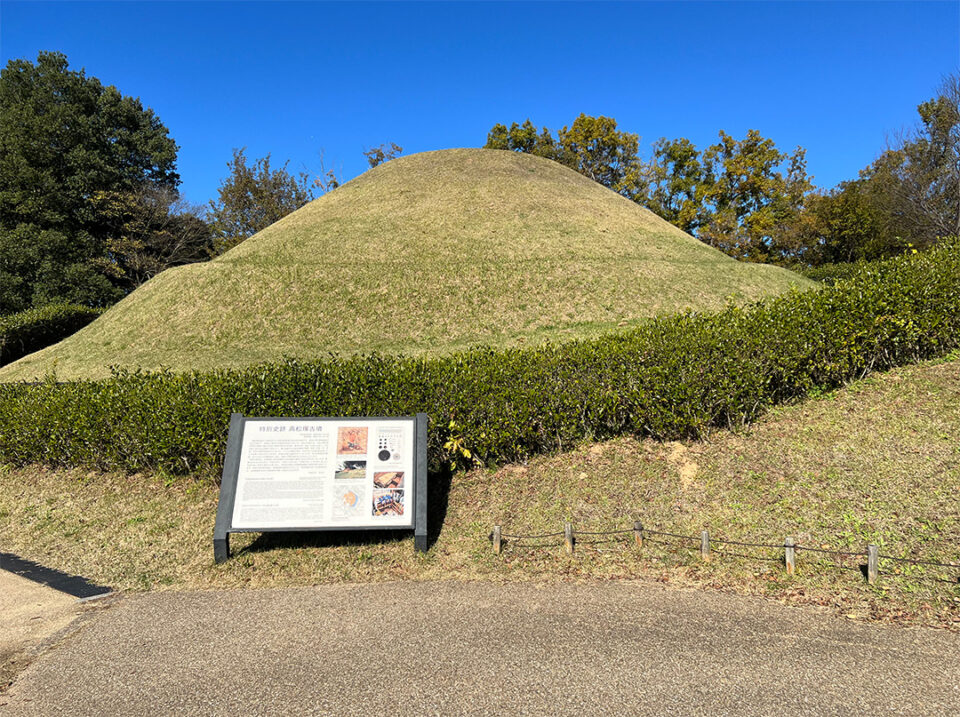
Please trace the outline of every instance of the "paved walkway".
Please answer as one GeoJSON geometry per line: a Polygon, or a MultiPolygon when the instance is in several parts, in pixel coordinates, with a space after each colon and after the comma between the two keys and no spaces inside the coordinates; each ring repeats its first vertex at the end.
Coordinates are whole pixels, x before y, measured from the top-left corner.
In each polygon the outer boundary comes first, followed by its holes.
{"type": "MultiPolygon", "coordinates": [[[[77,598],[7,571],[0,568],[0,689],[4,688],[18,671],[30,661],[32,651],[64,629],[74,620],[81,608],[77,598]]],[[[0,704],[4,700],[0,694],[0,704]]]]}
{"type": "Polygon", "coordinates": [[[0,569],[0,664],[32,645],[39,643],[68,625],[75,617],[79,608],[77,598],[0,569]]]}
{"type": "Polygon", "coordinates": [[[331,586],[296,589],[191,593],[167,592],[124,597],[31,665],[0,700],[0,712],[6,715],[305,714],[370,715],[416,714],[778,714],[957,714],[960,710],[960,636],[942,631],[897,629],[861,624],[805,609],[787,608],[765,601],[716,593],[675,591],[644,583],[534,585],[442,582],[331,586]]]}

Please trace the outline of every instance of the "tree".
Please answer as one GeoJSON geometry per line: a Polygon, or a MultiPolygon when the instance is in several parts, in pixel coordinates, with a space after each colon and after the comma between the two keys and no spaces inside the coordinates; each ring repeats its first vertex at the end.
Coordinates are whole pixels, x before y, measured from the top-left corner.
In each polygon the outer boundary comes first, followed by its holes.
{"type": "Polygon", "coordinates": [[[570,167],[599,183],[630,198],[635,198],[641,183],[642,165],[637,153],[639,140],[637,135],[618,131],[616,120],[602,116],[597,118],[581,113],[570,127],[564,126],[555,137],[545,126],[540,130],[528,119],[522,124],[513,123],[510,128],[498,123],[488,133],[485,148],[511,150],[548,158],[570,167]]]}
{"type": "Polygon", "coordinates": [[[884,209],[870,184],[862,178],[842,183],[832,191],[811,196],[804,214],[803,229],[807,234],[803,242],[808,248],[806,263],[810,264],[851,262],[863,259],[873,260],[901,253],[906,246],[906,242],[891,234],[884,209]]]}
{"type": "Polygon", "coordinates": [[[811,197],[800,223],[810,262],[839,262],[881,258],[898,255],[910,247],[923,248],[936,242],[939,237],[960,234],[960,77],[951,74],[942,84],[936,97],[918,106],[919,123],[895,142],[853,180],[842,183],[832,191],[811,197]]]}
{"type": "Polygon", "coordinates": [[[395,143],[392,142],[388,144],[382,144],[379,146],[363,152],[363,153],[372,169],[380,164],[395,158],[403,151],[403,148],[395,143]]]}
{"type": "Polygon", "coordinates": [[[57,302],[79,304],[93,307],[109,305],[123,297],[123,291],[104,274],[99,260],[104,256],[104,243],[83,231],[66,232],[55,229],[44,229],[36,224],[20,223],[13,227],[0,229],[0,315],[57,302]]]}
{"type": "Polygon", "coordinates": [[[793,227],[802,213],[806,198],[813,188],[811,178],[806,174],[805,151],[799,147],[790,155],[779,151],[772,140],[762,137],[757,130],[749,130],[744,140],[737,140],[721,130],[718,143],[708,148],[703,154],[704,176],[699,195],[703,197],[704,216],[698,238],[735,257],[760,262],[794,259],[803,250],[793,237],[793,227]]]}
{"type": "Polygon", "coordinates": [[[229,174],[218,187],[219,200],[210,202],[210,218],[214,233],[215,254],[221,254],[306,204],[313,196],[306,171],[294,176],[286,170],[288,162],[278,169],[272,169],[269,154],[248,165],[244,148],[233,150],[233,158],[227,163],[229,174]]]}
{"type": "Polygon", "coordinates": [[[26,60],[11,60],[0,74],[0,288],[0,314],[61,300],[103,306],[122,296],[123,291],[102,268],[109,262],[106,247],[109,219],[99,212],[92,199],[100,192],[139,192],[143,186],[175,190],[180,181],[176,169],[177,146],[157,116],[138,99],[127,96],[80,71],[70,71],[64,54],[41,51],[35,64],[26,60]]]}
{"type": "Polygon", "coordinates": [[[544,126],[539,132],[528,117],[522,125],[514,122],[510,128],[498,123],[489,131],[485,148],[508,150],[531,154],[553,160],[572,165],[572,161],[564,162],[562,150],[559,144],[554,138],[550,130],[544,126]]]}
{"type": "Polygon", "coordinates": [[[189,203],[167,188],[144,187],[138,192],[101,192],[94,196],[94,204],[104,216],[109,216],[113,222],[106,245],[108,259],[103,260],[102,270],[128,291],[135,289],[167,268],[209,260],[214,253],[213,228],[205,221],[203,208],[189,203]]]}
{"type": "Polygon", "coordinates": [[[635,198],[641,183],[642,165],[638,156],[639,139],[638,135],[617,130],[617,120],[603,116],[597,117],[580,114],[569,128],[565,126],[558,132],[558,142],[562,152],[564,163],[569,163],[582,174],[607,187],[629,198],[635,198]]]}
{"type": "Polygon", "coordinates": [[[941,236],[960,235],[960,76],[954,74],[944,79],[937,96],[918,106],[919,121],[916,127],[898,141],[864,171],[875,192],[883,195],[890,211],[888,219],[893,232],[902,237],[908,237],[916,244],[930,244],[941,236]]]}
{"type": "Polygon", "coordinates": [[[700,153],[690,141],[684,138],[672,140],[662,138],[653,144],[653,156],[646,170],[644,197],[646,206],[655,213],[688,233],[696,234],[704,218],[702,188],[704,181],[704,168],[700,160],[700,153]]]}

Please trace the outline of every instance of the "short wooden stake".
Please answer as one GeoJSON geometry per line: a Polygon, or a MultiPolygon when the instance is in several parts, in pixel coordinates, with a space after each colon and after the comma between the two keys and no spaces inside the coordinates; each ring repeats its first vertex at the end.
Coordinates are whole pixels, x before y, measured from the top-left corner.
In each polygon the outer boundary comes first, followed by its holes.
{"type": "Polygon", "coordinates": [[[568,522],[565,524],[564,531],[566,550],[568,554],[572,554],[574,551],[574,534],[572,524],[568,522]]]}
{"type": "Polygon", "coordinates": [[[710,543],[709,534],[707,530],[703,530],[701,536],[701,556],[704,561],[710,561],[710,543]]]}
{"type": "Polygon", "coordinates": [[[639,549],[643,547],[643,527],[641,522],[638,521],[634,523],[634,533],[636,545],[639,549]]]}
{"type": "Polygon", "coordinates": [[[494,552],[496,555],[500,555],[502,551],[501,525],[495,525],[493,531],[493,535],[492,539],[494,552]]]}
{"type": "Polygon", "coordinates": [[[876,545],[868,544],[867,549],[867,556],[868,560],[867,567],[867,581],[869,584],[873,584],[878,580],[879,566],[879,547],[876,545]]]}
{"type": "Polygon", "coordinates": [[[784,543],[785,547],[785,562],[787,575],[795,575],[795,557],[794,538],[791,536],[787,536],[784,543]]]}

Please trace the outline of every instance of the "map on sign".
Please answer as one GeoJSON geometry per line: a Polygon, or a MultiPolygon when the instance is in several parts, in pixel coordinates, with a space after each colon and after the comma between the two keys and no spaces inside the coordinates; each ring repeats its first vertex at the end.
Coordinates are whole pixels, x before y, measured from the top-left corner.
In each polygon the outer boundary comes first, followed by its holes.
{"type": "Polygon", "coordinates": [[[413,419],[347,421],[331,419],[245,419],[231,524],[233,529],[413,527],[412,484],[415,454],[415,427],[413,419]]]}

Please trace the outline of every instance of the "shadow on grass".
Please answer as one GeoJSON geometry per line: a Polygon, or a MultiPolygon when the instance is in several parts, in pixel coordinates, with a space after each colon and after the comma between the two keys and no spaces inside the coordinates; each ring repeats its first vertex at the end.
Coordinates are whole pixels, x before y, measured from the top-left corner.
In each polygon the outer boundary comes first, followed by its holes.
{"type": "MultiPolygon", "coordinates": [[[[401,542],[411,539],[412,535],[410,529],[384,530],[345,529],[341,530],[274,532],[261,533],[252,543],[235,551],[234,556],[246,553],[258,553],[283,548],[304,547],[317,548],[338,546],[343,547],[362,546],[401,542]]],[[[433,547],[440,534],[448,509],[452,475],[448,468],[438,472],[430,472],[428,479],[428,514],[427,523],[428,549],[433,547]]]]}

